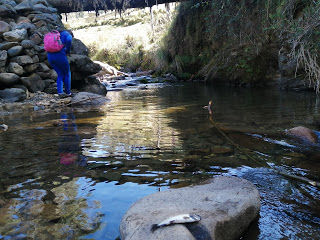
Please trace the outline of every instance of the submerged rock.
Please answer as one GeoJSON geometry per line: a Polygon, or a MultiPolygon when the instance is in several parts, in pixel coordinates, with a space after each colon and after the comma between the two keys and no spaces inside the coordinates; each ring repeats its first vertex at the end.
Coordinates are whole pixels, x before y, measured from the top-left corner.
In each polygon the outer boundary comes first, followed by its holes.
{"type": "Polygon", "coordinates": [[[134,203],[123,217],[120,226],[121,240],[131,239],[129,240],[151,239],[155,240],[159,239],[217,239],[221,240],[228,239],[236,239],[240,237],[252,221],[258,216],[260,208],[260,198],[258,190],[253,184],[246,180],[234,177],[230,177],[220,176],[203,185],[170,190],[149,195],[134,203]],[[158,229],[154,232],[150,231],[152,224],[157,224],[169,217],[179,215],[184,213],[201,215],[201,221],[197,223],[181,224],[176,224],[158,229]]]}
{"type": "Polygon", "coordinates": [[[301,126],[296,127],[292,128],[286,131],[288,135],[293,137],[298,140],[303,141],[303,143],[310,145],[314,145],[317,144],[318,140],[317,134],[312,130],[308,128],[301,126]]]}

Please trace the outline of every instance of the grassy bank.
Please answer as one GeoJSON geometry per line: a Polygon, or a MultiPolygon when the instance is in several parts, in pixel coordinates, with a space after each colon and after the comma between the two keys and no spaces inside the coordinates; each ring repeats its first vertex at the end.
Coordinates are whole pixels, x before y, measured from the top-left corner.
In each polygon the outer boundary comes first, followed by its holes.
{"type": "Polygon", "coordinates": [[[309,85],[319,92],[320,86],[320,47],[319,43],[320,37],[320,3],[312,0],[272,0],[242,1],[230,0],[200,1],[193,0],[180,3],[178,9],[171,3],[169,12],[164,6],[154,6],[150,15],[150,8],[135,10],[127,10],[121,17],[113,12],[102,13],[97,18],[93,12],[79,17],[73,16],[65,24],[74,30],[75,37],[80,39],[90,48],[90,57],[94,60],[99,60],[127,71],[154,69],[159,72],[170,72],[175,74],[181,79],[189,79],[193,77],[197,77],[206,81],[220,82],[238,85],[248,85],[253,86],[271,84],[278,79],[291,79],[302,80],[302,85],[309,85]]]}
{"type": "Polygon", "coordinates": [[[166,57],[169,68],[171,72],[195,74],[209,81],[222,81],[240,85],[262,85],[270,83],[279,77],[283,78],[308,80],[319,93],[320,79],[320,62],[319,57],[320,49],[319,45],[320,5],[319,1],[305,0],[276,0],[238,1],[234,0],[198,1],[182,2],[178,11],[177,16],[168,34],[163,42],[162,53],[166,57]]]}
{"type": "Polygon", "coordinates": [[[165,33],[173,18],[177,4],[170,4],[169,9],[162,5],[152,7],[150,15],[150,8],[142,9],[127,9],[121,16],[113,11],[106,12],[100,12],[99,17],[94,13],[74,13],[67,15],[67,19],[63,18],[65,26],[73,30],[74,36],[86,44],[89,49],[90,57],[94,60],[105,62],[120,69],[121,68],[127,71],[135,71],[138,69],[144,70],[157,68],[157,64],[155,60],[156,51],[159,47],[160,40],[165,33]]]}

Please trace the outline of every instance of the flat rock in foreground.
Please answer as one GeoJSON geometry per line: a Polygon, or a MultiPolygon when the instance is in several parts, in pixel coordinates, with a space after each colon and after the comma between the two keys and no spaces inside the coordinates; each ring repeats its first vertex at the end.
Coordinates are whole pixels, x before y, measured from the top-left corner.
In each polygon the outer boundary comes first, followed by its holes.
{"type": "Polygon", "coordinates": [[[88,92],[79,92],[72,98],[71,103],[74,105],[83,106],[87,106],[102,105],[109,101],[106,97],[101,95],[88,92]]]}
{"type": "Polygon", "coordinates": [[[219,176],[214,178],[205,184],[201,185],[166,191],[152,194],[141,199],[132,205],[123,217],[120,226],[121,240],[139,240],[143,239],[156,240],[165,240],[170,239],[181,240],[208,239],[215,240],[238,239],[243,233],[252,221],[258,216],[260,208],[260,196],[258,190],[253,184],[246,180],[234,177],[219,176]],[[184,213],[195,214],[200,215],[202,219],[198,223],[176,224],[160,228],[152,232],[151,229],[152,224],[156,224],[170,217],[184,213]]]}

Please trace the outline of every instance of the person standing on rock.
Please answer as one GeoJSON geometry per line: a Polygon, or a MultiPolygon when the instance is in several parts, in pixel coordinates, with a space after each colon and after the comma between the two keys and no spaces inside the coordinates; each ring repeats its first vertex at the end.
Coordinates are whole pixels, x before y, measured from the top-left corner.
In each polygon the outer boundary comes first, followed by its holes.
{"type": "Polygon", "coordinates": [[[47,54],[48,60],[53,69],[55,70],[58,75],[57,82],[57,90],[59,97],[66,97],[71,96],[71,74],[69,62],[67,56],[68,55],[70,54],[72,41],[72,35],[66,30],[57,30],[60,34],[60,39],[63,45],[63,47],[60,51],[56,52],[47,52],[47,54]],[[65,92],[63,91],[63,87],[65,88],[65,92]]]}

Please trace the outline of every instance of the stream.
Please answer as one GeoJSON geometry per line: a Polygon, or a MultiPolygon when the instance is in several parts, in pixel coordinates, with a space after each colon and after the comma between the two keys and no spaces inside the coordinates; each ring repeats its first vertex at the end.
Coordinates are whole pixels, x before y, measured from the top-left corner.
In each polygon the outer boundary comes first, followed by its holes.
{"type": "Polygon", "coordinates": [[[119,227],[122,216],[135,201],[149,194],[174,188],[179,188],[195,184],[220,175],[241,177],[255,184],[261,195],[261,209],[259,217],[250,226],[241,239],[318,239],[320,235],[320,193],[319,188],[285,178],[254,162],[225,138],[209,120],[207,106],[209,101],[213,101],[213,120],[232,141],[258,161],[278,169],[320,182],[320,149],[297,143],[285,135],[285,130],[297,126],[303,126],[320,131],[320,99],[312,92],[288,92],[271,89],[240,89],[208,86],[197,83],[172,84],[152,83],[143,87],[135,86],[128,87],[121,91],[108,91],[107,98],[111,101],[98,108],[66,108],[51,113],[40,111],[1,115],[0,124],[8,124],[8,131],[0,131],[0,239],[119,239],[119,227]]]}

